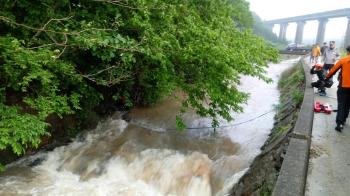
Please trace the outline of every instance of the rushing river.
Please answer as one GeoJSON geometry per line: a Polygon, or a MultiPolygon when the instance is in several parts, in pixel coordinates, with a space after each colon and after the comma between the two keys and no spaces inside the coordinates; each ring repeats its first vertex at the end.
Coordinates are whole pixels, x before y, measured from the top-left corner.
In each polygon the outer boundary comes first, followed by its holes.
{"type": "MultiPolygon", "coordinates": [[[[273,106],[278,103],[279,93],[277,89],[277,80],[283,71],[298,60],[294,59],[270,65],[268,73],[274,82],[268,84],[255,78],[243,77],[240,90],[250,93],[250,98],[244,108],[244,113],[238,114],[233,113],[235,122],[220,122],[224,125],[235,125],[221,128],[214,133],[212,129],[196,129],[180,132],[169,130],[175,127],[175,117],[179,109],[179,103],[174,99],[170,98],[150,108],[136,108],[130,112],[131,121],[127,122],[121,119],[118,113],[98,125],[97,128],[78,138],[69,145],[57,148],[53,152],[41,153],[25,158],[6,166],[6,171],[0,174],[0,195],[70,195],[74,196],[81,195],[116,195],[127,196],[188,195],[194,196],[225,195],[232,186],[246,170],[253,159],[259,152],[273,125],[273,119],[274,115],[273,106]]],[[[198,117],[190,111],[184,115],[184,119],[189,127],[208,127],[211,123],[210,119],[198,117]]]]}

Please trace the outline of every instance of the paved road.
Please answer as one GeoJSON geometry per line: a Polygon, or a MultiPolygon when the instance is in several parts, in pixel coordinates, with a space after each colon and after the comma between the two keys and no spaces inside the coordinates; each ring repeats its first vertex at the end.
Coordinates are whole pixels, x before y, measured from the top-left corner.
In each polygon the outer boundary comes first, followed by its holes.
{"type": "MultiPolygon", "coordinates": [[[[350,196],[350,118],[345,125],[342,133],[336,132],[334,128],[336,127],[335,119],[336,113],[333,113],[329,115],[322,113],[315,113],[314,118],[310,154],[309,164],[305,194],[307,196],[350,196]]],[[[337,108],[336,92],[338,83],[334,77],[335,82],[331,88],[327,90],[327,97],[320,97],[319,95],[315,95],[315,101],[319,101],[331,104],[333,110],[337,108]]]]}

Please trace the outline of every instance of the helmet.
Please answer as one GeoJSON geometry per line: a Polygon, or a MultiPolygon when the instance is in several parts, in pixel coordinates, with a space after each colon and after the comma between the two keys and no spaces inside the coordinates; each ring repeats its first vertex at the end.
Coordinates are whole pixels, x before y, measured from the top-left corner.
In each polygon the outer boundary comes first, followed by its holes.
{"type": "Polygon", "coordinates": [[[314,65],[316,69],[322,69],[323,68],[323,64],[318,63],[314,65]]]}

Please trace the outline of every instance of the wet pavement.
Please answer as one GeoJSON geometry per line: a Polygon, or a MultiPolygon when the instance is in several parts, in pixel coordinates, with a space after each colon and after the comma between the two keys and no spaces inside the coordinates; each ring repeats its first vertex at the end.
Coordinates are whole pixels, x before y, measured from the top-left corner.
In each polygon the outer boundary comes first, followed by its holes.
{"type": "MultiPolygon", "coordinates": [[[[335,121],[336,113],[332,112],[331,114],[319,113],[315,113],[314,117],[310,153],[309,164],[305,194],[307,196],[346,196],[350,195],[350,120],[346,123],[342,132],[335,131],[336,122],[335,121]]],[[[336,94],[338,83],[335,75],[333,87],[327,90],[327,96],[320,96],[315,93],[315,101],[319,101],[323,103],[327,103],[331,105],[332,109],[337,109],[337,103],[336,94]]],[[[314,89],[316,93],[318,91],[314,89]]]]}

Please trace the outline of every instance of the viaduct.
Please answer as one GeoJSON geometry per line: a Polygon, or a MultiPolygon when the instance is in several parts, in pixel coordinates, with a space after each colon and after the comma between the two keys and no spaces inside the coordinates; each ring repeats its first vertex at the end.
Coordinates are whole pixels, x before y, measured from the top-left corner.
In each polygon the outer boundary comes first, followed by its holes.
{"type": "Polygon", "coordinates": [[[291,23],[296,22],[297,26],[295,38],[295,43],[302,43],[303,37],[303,32],[306,21],[314,20],[318,20],[318,28],[316,40],[316,43],[321,44],[324,42],[325,32],[327,23],[329,18],[347,17],[348,19],[344,43],[344,46],[350,45],[350,8],[345,8],[347,9],[343,9],[323,12],[305,15],[286,18],[267,21],[264,22],[269,26],[272,32],[272,30],[275,24],[280,24],[279,38],[286,40],[286,33],[288,24],[291,23]]]}

